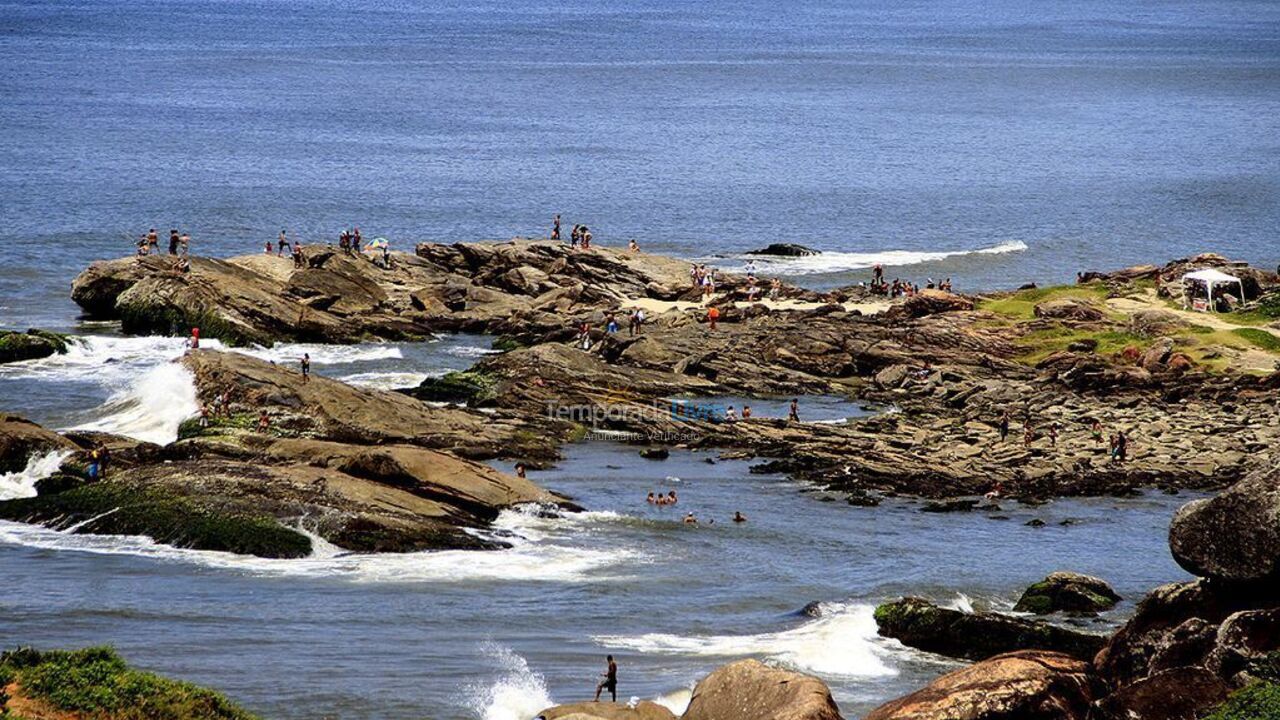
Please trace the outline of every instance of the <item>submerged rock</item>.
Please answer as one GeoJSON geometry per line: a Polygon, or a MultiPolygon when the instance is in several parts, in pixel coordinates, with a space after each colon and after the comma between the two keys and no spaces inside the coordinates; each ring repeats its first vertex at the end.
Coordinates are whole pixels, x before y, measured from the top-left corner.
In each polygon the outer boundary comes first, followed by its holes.
{"type": "Polygon", "coordinates": [[[1043,615],[1058,612],[1095,613],[1111,609],[1122,599],[1104,580],[1072,572],[1054,572],[1041,581],[1026,589],[1013,610],[1043,615]]]}
{"type": "Polygon", "coordinates": [[[1098,695],[1101,685],[1090,672],[1087,662],[1059,653],[1027,650],[997,656],[942,676],[921,690],[881,706],[865,716],[866,720],[1085,720],[1091,704],[1098,695]]]}
{"type": "Polygon", "coordinates": [[[792,671],[771,667],[756,660],[742,660],[722,666],[701,680],[695,687],[688,707],[682,716],[682,720],[843,720],[826,684],[817,678],[792,671]]]}
{"type": "Polygon", "coordinates": [[[874,612],[880,635],[893,638],[911,647],[952,657],[974,660],[980,660],[1011,651],[1029,649],[1060,652],[1081,659],[1091,659],[1106,642],[1106,637],[1075,631],[1041,622],[991,613],[967,613],[939,607],[921,598],[905,598],[898,601],[881,605],[874,612]]]}

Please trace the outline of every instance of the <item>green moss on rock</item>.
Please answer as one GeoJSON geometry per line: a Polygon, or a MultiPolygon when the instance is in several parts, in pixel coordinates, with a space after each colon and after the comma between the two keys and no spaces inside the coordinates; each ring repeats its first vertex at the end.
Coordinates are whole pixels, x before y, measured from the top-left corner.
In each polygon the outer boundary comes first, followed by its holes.
{"type": "Polygon", "coordinates": [[[1273,720],[1280,717],[1280,684],[1272,682],[1258,682],[1247,686],[1231,695],[1227,701],[1206,718],[1206,720],[1273,720]]]}
{"type": "Polygon", "coordinates": [[[0,518],[26,522],[49,523],[63,528],[82,522],[81,531],[105,534],[145,535],[157,541],[177,546],[274,558],[295,558],[308,556],[312,550],[310,539],[300,533],[281,525],[270,515],[216,506],[217,500],[205,501],[156,488],[141,488],[108,481],[81,486],[52,495],[0,502],[0,518]]]}
{"type": "Polygon", "coordinates": [[[66,354],[68,347],[68,339],[65,335],[34,329],[24,332],[0,331],[0,364],[36,359],[58,354],[66,354]]]}
{"type": "MultiPolygon", "coordinates": [[[[91,720],[254,720],[253,716],[217,693],[191,684],[132,669],[110,648],[96,647],[74,651],[41,651],[22,649],[0,654],[0,686],[16,682],[24,699],[42,703],[57,711],[77,714],[91,720]]],[[[0,704],[0,715],[12,718],[0,704]]]]}
{"type": "Polygon", "coordinates": [[[476,370],[450,372],[440,378],[427,378],[416,388],[406,391],[411,395],[421,400],[440,402],[464,402],[470,405],[478,405],[496,398],[497,378],[485,372],[476,370]]]}

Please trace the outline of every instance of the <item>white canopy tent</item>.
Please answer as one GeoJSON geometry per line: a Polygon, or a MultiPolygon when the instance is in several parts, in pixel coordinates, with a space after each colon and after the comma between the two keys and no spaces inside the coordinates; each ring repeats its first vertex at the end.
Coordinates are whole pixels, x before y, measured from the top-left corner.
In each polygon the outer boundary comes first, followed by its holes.
{"type": "Polygon", "coordinates": [[[1184,307],[1191,307],[1197,310],[1212,312],[1215,308],[1214,299],[1215,287],[1235,285],[1239,291],[1238,300],[1243,301],[1244,297],[1244,289],[1243,282],[1238,278],[1213,268],[1187,272],[1183,277],[1184,301],[1184,307]],[[1192,296],[1191,289],[1196,282],[1203,283],[1206,289],[1206,297],[1203,302],[1203,308],[1192,296]]]}

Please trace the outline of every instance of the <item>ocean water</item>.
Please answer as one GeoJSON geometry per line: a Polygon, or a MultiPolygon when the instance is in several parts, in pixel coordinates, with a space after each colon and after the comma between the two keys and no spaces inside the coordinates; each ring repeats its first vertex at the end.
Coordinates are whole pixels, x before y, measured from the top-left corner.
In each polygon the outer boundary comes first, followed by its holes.
{"type": "MultiPolygon", "coordinates": [[[[0,367],[0,407],[56,428],[93,427],[165,442],[195,407],[189,377],[176,365],[181,339],[120,337],[114,324],[83,322],[68,297],[70,279],[91,260],[130,254],[132,240],[151,227],[191,232],[194,252],[223,256],[257,251],[283,227],[305,242],[327,241],[351,224],[404,250],[419,240],[452,241],[546,234],[553,213],[591,226],[599,244],[621,245],[634,236],[646,249],[741,267],[743,251],[776,241],[804,242],[825,255],[760,267],[816,287],[859,281],[877,261],[902,278],[952,277],[960,290],[1071,280],[1075,272],[1214,250],[1270,266],[1280,260],[1280,5],[1230,0],[1112,3],[739,1],[384,3],[171,0],[0,2],[0,328],[40,326],[79,334],[68,355],[0,367]]],[[[851,719],[956,665],[875,637],[873,604],[909,592],[967,609],[1009,609],[1023,587],[1056,569],[1104,576],[1128,600],[1096,629],[1112,627],[1152,585],[1184,578],[1165,547],[1168,517],[1187,496],[1056,501],[1040,508],[1007,507],[1002,521],[981,513],[935,516],[902,501],[867,510],[704,452],[648,462],[621,444],[571,445],[565,463],[530,476],[591,509],[561,520],[508,511],[491,530],[514,544],[504,552],[353,556],[320,541],[307,560],[267,561],[160,546],[144,538],[79,536],[0,522],[0,646],[114,644],[135,664],[216,687],[270,719],[523,720],[547,704],[589,698],[606,652],[620,657],[622,697],[656,698],[679,711],[697,677],[731,658],[757,657],[822,676],[851,719]],[[643,504],[646,492],[677,489],[682,503],[663,511],[643,504]],[[795,613],[809,601],[821,602],[817,618],[795,613]],[[703,521],[693,528],[678,520],[689,510],[703,521]]],[[[317,373],[385,389],[469,365],[488,351],[488,339],[456,335],[421,344],[314,345],[242,350],[286,364],[309,352],[317,373]]],[[[37,455],[21,471],[0,475],[0,498],[28,496],[59,458],[37,455]]],[[[828,399],[801,404],[806,420],[858,422],[858,403],[828,399]]],[[[759,413],[781,412],[781,403],[751,401],[759,413]]]]}
{"type": "MultiPolygon", "coordinates": [[[[716,460],[715,453],[677,451],[665,462],[641,459],[633,446],[592,441],[570,446],[557,468],[530,474],[535,481],[574,498],[590,511],[557,519],[526,511],[506,511],[487,533],[513,544],[509,551],[350,555],[316,537],[313,556],[299,560],[265,560],[158,545],[147,538],[77,535],[0,521],[0,646],[75,647],[109,642],[137,665],[215,687],[267,718],[387,720],[527,720],[550,703],[589,699],[604,653],[615,653],[622,666],[622,698],[652,698],[681,710],[696,679],[725,661],[752,656],[817,675],[829,683],[847,718],[911,690],[957,664],[876,637],[873,605],[904,594],[922,595],[961,609],[1009,609],[1023,587],[1055,570],[1068,569],[1106,577],[1129,602],[1085,629],[1107,631],[1132,611],[1132,601],[1157,584],[1187,577],[1168,556],[1165,531],[1172,512],[1188,496],[1057,501],[1038,508],[1011,505],[999,513],[931,515],[912,502],[891,500],[878,508],[860,508],[779,476],[751,474],[747,461],[716,460]],[[675,507],[655,508],[643,502],[647,493],[673,491],[681,498],[675,507]],[[809,602],[820,602],[817,617],[797,613],[809,602]],[[681,522],[686,511],[701,520],[695,527],[681,522]],[[736,510],[748,516],[745,525],[729,521],[736,510]],[[1046,527],[1025,526],[1038,517],[1046,527]]],[[[178,423],[194,411],[192,379],[177,363],[182,340],[95,335],[80,340],[68,355],[0,367],[0,402],[54,428],[93,427],[165,443],[176,437],[178,423]]],[[[316,373],[382,387],[468,365],[487,351],[485,338],[457,336],[420,344],[316,345],[237,350],[286,364],[309,351],[316,373]]],[[[22,470],[0,475],[0,499],[31,496],[36,482],[54,471],[62,455],[34,455],[22,470]]],[[[800,416],[809,422],[857,422],[868,413],[852,399],[804,398],[800,416]]],[[[755,417],[782,416],[787,400],[752,399],[755,417]]],[[[714,403],[741,405],[745,398],[717,398],[714,403]]]]}
{"type": "Polygon", "coordinates": [[[1280,260],[1280,5],[1262,0],[1030,3],[1012,0],[891,3],[735,0],[388,2],[241,0],[7,0],[0,4],[0,227],[0,326],[73,327],[76,308],[66,300],[67,282],[90,260],[130,253],[131,241],[151,227],[189,230],[196,252],[219,255],[257,251],[282,228],[307,242],[330,240],[351,224],[404,248],[419,240],[464,240],[547,233],[553,212],[591,226],[599,244],[621,245],[633,236],[647,249],[691,257],[735,254],[774,241],[797,241],[833,253],[822,266],[803,266],[803,282],[819,285],[852,282],[883,253],[903,277],[954,276],[958,288],[1006,287],[1028,281],[1069,281],[1079,269],[1110,267],[1214,250],[1271,266],[1280,260]]]}

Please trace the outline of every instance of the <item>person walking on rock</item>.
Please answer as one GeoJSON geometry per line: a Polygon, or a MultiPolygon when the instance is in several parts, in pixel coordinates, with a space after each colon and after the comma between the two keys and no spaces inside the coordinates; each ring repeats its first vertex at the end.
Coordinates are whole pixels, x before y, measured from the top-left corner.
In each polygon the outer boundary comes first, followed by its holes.
{"type": "Polygon", "coordinates": [[[308,353],[305,353],[301,361],[301,370],[303,377],[303,382],[309,382],[310,376],[311,361],[308,353]]]}
{"type": "Polygon", "coordinates": [[[790,403],[789,409],[788,420],[790,422],[799,422],[800,420],[798,414],[798,398],[793,398],[790,403]]]}
{"type": "Polygon", "coordinates": [[[617,703],[617,665],[612,655],[607,655],[607,665],[606,670],[602,675],[603,679],[597,686],[594,701],[598,703],[602,690],[609,690],[613,702],[617,703]]]}
{"type": "Polygon", "coordinates": [[[286,231],[282,229],[279,235],[277,245],[277,256],[281,258],[284,254],[287,247],[290,249],[290,254],[292,254],[290,242],[287,237],[286,231]]]}
{"type": "Polygon", "coordinates": [[[708,311],[707,316],[710,330],[715,331],[717,327],[717,322],[721,312],[715,307],[711,307],[708,311]]]}
{"type": "Polygon", "coordinates": [[[553,226],[550,238],[552,242],[559,242],[561,234],[561,225],[560,214],[555,214],[553,221],[553,226]]]}

